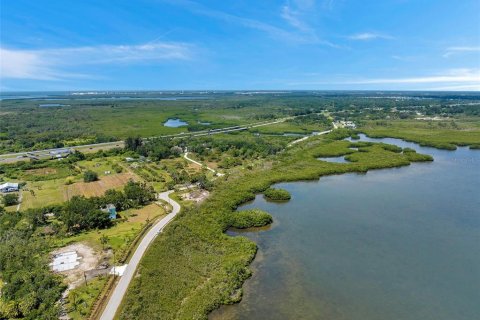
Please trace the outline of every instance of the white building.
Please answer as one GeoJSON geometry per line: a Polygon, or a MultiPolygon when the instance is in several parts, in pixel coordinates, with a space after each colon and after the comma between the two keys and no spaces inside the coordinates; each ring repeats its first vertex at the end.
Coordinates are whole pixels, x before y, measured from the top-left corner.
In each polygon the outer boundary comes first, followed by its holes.
{"type": "Polygon", "coordinates": [[[354,129],[356,128],[356,124],[354,122],[350,121],[345,121],[344,123],[344,127],[350,129],[354,129]]]}
{"type": "Polygon", "coordinates": [[[14,183],[6,182],[8,183],[1,184],[0,187],[0,192],[6,193],[8,192],[12,192],[19,191],[19,185],[18,183],[14,183]]]}
{"type": "Polygon", "coordinates": [[[54,255],[53,260],[49,265],[50,265],[53,271],[60,272],[70,270],[76,268],[80,263],[80,261],[81,257],[79,257],[76,251],[71,251],[67,252],[61,253],[54,255]]]}

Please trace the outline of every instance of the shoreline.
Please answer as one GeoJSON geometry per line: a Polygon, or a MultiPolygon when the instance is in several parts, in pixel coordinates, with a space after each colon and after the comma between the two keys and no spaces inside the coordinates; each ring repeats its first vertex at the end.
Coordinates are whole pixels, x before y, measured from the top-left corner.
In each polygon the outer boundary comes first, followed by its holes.
{"type": "MultiPolygon", "coordinates": [[[[272,284],[264,285],[264,286],[257,284],[263,282],[259,277],[253,282],[248,285],[246,280],[243,287],[247,293],[246,286],[250,286],[249,289],[250,295],[248,299],[249,302],[244,306],[239,308],[237,304],[227,305],[223,305],[218,309],[214,310],[209,314],[208,319],[213,320],[232,319],[236,319],[238,317],[244,320],[245,316],[242,317],[243,312],[249,311],[250,316],[252,311],[265,312],[266,307],[259,306],[257,311],[255,301],[255,296],[259,299],[265,299],[265,288],[271,288],[272,284]]],[[[257,194],[255,201],[251,201],[244,203],[250,205],[246,208],[257,208],[268,211],[271,207],[268,201],[263,201],[261,198],[261,194],[257,194]]],[[[446,152],[447,156],[446,157],[440,156],[441,159],[436,163],[441,165],[437,166],[437,170],[442,170],[442,165],[444,165],[446,161],[452,161],[452,154],[458,153],[460,149],[465,149],[467,148],[460,148],[456,150],[444,150],[436,148],[436,150],[446,152]]],[[[252,241],[259,243],[262,233],[256,230],[248,229],[241,232],[250,233],[251,236],[239,234],[235,231],[235,236],[247,236],[252,241]]],[[[276,184],[271,187],[277,187],[284,188],[294,193],[285,184],[293,184],[313,182],[318,185],[321,181],[321,179],[317,181],[307,180],[297,181],[279,182],[280,186],[276,184]]],[[[285,238],[285,235],[278,233],[273,237],[269,237],[266,235],[262,235],[269,240],[264,240],[268,247],[273,246],[272,243],[276,238],[279,242],[279,237],[285,238]]],[[[273,281],[266,275],[266,270],[263,270],[261,276],[265,278],[266,281],[271,282],[273,281]]],[[[375,169],[374,172],[381,171],[385,169],[392,169],[390,168],[384,168],[382,169],[375,169]]],[[[403,168],[401,169],[409,170],[408,168],[402,167],[392,167],[398,169],[403,168]]],[[[345,174],[334,174],[329,176],[341,176],[345,174]]],[[[467,149],[469,153],[476,150],[473,149],[467,149]]],[[[288,216],[295,213],[291,212],[288,212],[288,216]]],[[[355,171],[348,174],[358,174],[355,171]]],[[[272,266],[282,270],[282,266],[278,267],[272,266]]],[[[435,154],[435,159],[437,159],[438,154],[435,154]]],[[[285,210],[281,212],[285,216],[285,210]]],[[[273,249],[276,253],[275,248],[278,250],[278,246],[273,249]]],[[[278,221],[277,220],[274,215],[274,221],[278,221]]],[[[256,258],[252,263],[252,264],[256,262],[256,258]]],[[[251,268],[255,273],[255,268],[251,268]]],[[[273,270],[270,272],[278,272],[273,270]]],[[[418,151],[422,153],[422,150],[418,151]]],[[[470,170],[470,167],[466,168],[470,170]]],[[[398,174],[394,174],[395,177],[398,174]]],[[[408,176],[404,179],[408,179],[408,176]]],[[[258,253],[261,253],[260,249],[258,253]]],[[[271,260],[270,263],[274,263],[271,260]]],[[[329,177],[327,176],[321,176],[324,177],[329,177]]]]}
{"type": "MultiPolygon", "coordinates": [[[[215,223],[217,227],[213,228],[208,232],[213,239],[218,239],[229,248],[226,254],[235,257],[234,272],[220,277],[222,266],[218,272],[213,271],[210,278],[212,283],[208,289],[203,288],[201,278],[192,275],[190,294],[184,297],[184,301],[193,301],[195,296],[208,292],[208,298],[197,302],[195,307],[189,305],[176,312],[177,316],[189,316],[195,309],[195,314],[202,313],[205,320],[212,311],[223,305],[239,302],[241,298],[236,295],[232,297],[235,292],[242,289],[243,283],[252,275],[249,267],[255,256],[257,245],[252,241],[242,237],[232,237],[225,234],[229,227],[225,222],[219,222],[241,205],[255,198],[255,195],[262,192],[272,185],[281,182],[308,181],[317,180],[323,176],[350,173],[364,173],[371,170],[406,166],[413,162],[419,161],[407,160],[405,156],[381,149],[377,144],[367,147],[370,152],[362,152],[362,161],[346,164],[321,164],[315,157],[321,150],[330,148],[344,150],[346,154],[349,145],[356,142],[337,140],[328,140],[329,135],[308,140],[308,145],[315,145],[315,149],[306,151],[303,144],[290,149],[287,156],[291,156],[291,159],[283,159],[282,165],[262,172],[261,176],[250,173],[231,179],[225,184],[234,185],[234,190],[227,188],[219,188],[206,203],[199,208],[199,212],[194,215],[185,214],[181,219],[177,220],[177,224],[190,226],[195,228],[191,223],[195,221],[206,227],[206,223],[215,223]],[[390,156],[379,161],[373,161],[376,153],[390,156]],[[223,290],[214,290],[216,283],[223,283],[223,290]],[[296,170],[286,171],[285,167],[296,170]],[[191,292],[195,287],[195,291],[192,296],[191,292]],[[204,218],[200,223],[199,217],[204,218]],[[299,163],[303,170],[299,170],[299,163]]],[[[172,241],[177,237],[167,229],[162,241],[156,241],[152,246],[150,254],[146,254],[144,266],[150,266],[153,255],[162,261],[171,256],[167,253],[172,249],[167,250],[161,246],[167,246],[167,237],[172,241]]],[[[145,294],[160,294],[157,288],[141,284],[137,281],[135,291],[138,292],[136,299],[145,294]],[[138,286],[144,287],[142,292],[138,286]]],[[[131,300],[134,296],[127,294],[126,300],[121,319],[127,319],[135,302],[131,300]]],[[[159,271],[160,266],[152,264],[151,268],[159,271]]],[[[141,281],[143,282],[155,282],[154,278],[141,281]]],[[[169,280],[175,282],[173,278],[169,280]]]]}

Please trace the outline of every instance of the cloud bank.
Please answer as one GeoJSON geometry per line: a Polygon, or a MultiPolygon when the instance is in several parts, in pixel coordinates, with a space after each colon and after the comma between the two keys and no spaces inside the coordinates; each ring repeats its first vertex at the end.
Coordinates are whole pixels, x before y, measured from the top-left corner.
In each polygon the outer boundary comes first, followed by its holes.
{"type": "Polygon", "coordinates": [[[419,89],[426,90],[451,90],[455,91],[462,90],[480,90],[480,69],[475,69],[463,68],[461,69],[450,69],[438,74],[395,78],[355,78],[329,81],[325,80],[298,82],[292,82],[288,83],[289,86],[336,85],[344,86],[345,85],[350,87],[355,86],[359,88],[369,87],[373,86],[380,89],[385,88],[389,88],[393,85],[400,90],[415,90],[419,89]]]}
{"type": "Polygon", "coordinates": [[[65,71],[70,66],[76,66],[102,64],[135,64],[156,63],[171,60],[188,60],[192,58],[193,53],[192,46],[184,43],[151,42],[138,45],[104,45],[50,49],[24,50],[4,48],[0,48],[0,78],[19,79],[52,80],[59,80],[69,78],[84,78],[89,76],[84,74],[72,73],[65,71]]]}
{"type": "Polygon", "coordinates": [[[480,52],[480,46],[459,46],[455,47],[451,47],[447,48],[445,53],[444,53],[443,57],[447,58],[453,55],[464,53],[476,53],[480,52]]]}

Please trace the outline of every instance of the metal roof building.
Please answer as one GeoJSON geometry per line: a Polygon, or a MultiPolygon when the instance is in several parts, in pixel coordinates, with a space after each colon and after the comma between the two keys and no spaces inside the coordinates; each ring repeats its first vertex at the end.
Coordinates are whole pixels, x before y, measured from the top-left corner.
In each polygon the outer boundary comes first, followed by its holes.
{"type": "Polygon", "coordinates": [[[14,183],[6,182],[8,183],[1,184],[0,187],[0,192],[11,192],[18,191],[19,189],[19,185],[18,183],[14,183]]]}

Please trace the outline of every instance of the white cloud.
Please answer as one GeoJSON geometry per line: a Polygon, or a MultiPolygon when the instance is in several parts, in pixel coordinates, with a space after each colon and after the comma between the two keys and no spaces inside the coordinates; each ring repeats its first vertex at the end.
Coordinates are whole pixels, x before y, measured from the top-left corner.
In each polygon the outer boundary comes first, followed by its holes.
{"type": "Polygon", "coordinates": [[[378,39],[393,39],[393,37],[389,35],[377,33],[375,32],[363,32],[365,33],[360,33],[349,36],[347,38],[351,40],[362,41],[366,41],[378,39]]]}
{"type": "Polygon", "coordinates": [[[288,23],[295,28],[296,28],[302,31],[309,31],[309,29],[305,23],[301,20],[300,15],[297,11],[291,10],[293,9],[289,6],[287,5],[283,5],[281,13],[281,17],[288,23]]]}
{"type": "Polygon", "coordinates": [[[46,63],[34,52],[12,50],[0,48],[0,78],[14,78],[27,79],[48,80],[52,80],[56,79],[52,71],[46,63]]]}
{"type": "Polygon", "coordinates": [[[306,20],[311,13],[315,11],[315,0],[295,0],[293,1],[287,1],[281,8],[281,12],[280,16],[291,26],[296,29],[300,31],[314,34],[313,28],[309,26],[306,20]]]}
{"type": "Polygon", "coordinates": [[[193,13],[196,14],[213,18],[215,19],[224,21],[228,23],[240,25],[244,27],[261,31],[266,33],[276,38],[288,39],[292,40],[295,38],[294,35],[283,29],[274,26],[264,22],[252,19],[241,17],[236,15],[213,9],[211,9],[199,3],[193,1],[185,0],[164,0],[173,5],[180,6],[193,13]]]}
{"type": "Polygon", "coordinates": [[[209,17],[229,23],[238,25],[247,28],[263,32],[276,39],[290,43],[296,44],[301,43],[312,43],[319,44],[335,48],[338,48],[339,46],[328,41],[320,39],[310,27],[300,19],[299,14],[316,3],[311,0],[300,0],[294,1],[297,9],[295,13],[287,3],[288,10],[282,9],[281,16],[288,21],[291,26],[295,27],[296,30],[276,26],[262,21],[240,16],[240,15],[229,13],[210,8],[194,1],[186,0],[163,0],[171,4],[180,6],[195,14],[209,17]]]}
{"type": "Polygon", "coordinates": [[[443,57],[447,58],[451,56],[456,54],[465,53],[480,52],[480,46],[459,46],[455,47],[451,47],[447,48],[444,54],[443,53],[443,57]]]}
{"type": "Polygon", "coordinates": [[[369,79],[353,81],[349,82],[352,84],[408,84],[443,83],[480,83],[480,70],[470,69],[453,69],[445,72],[445,73],[436,75],[415,77],[401,78],[389,78],[369,79]]]}
{"type": "Polygon", "coordinates": [[[152,42],[138,45],[105,45],[50,49],[25,50],[0,48],[0,78],[34,79],[39,80],[56,80],[68,78],[80,78],[89,77],[88,75],[68,72],[64,68],[75,66],[82,66],[96,64],[130,64],[153,63],[166,60],[186,60],[192,58],[192,46],[182,43],[152,42]]]}
{"type": "Polygon", "coordinates": [[[420,89],[427,90],[478,90],[480,87],[480,69],[472,69],[464,68],[462,69],[451,69],[437,74],[421,76],[396,78],[373,78],[369,79],[361,78],[343,79],[335,81],[324,80],[299,82],[291,82],[287,84],[290,86],[312,86],[317,85],[342,87],[346,86],[350,88],[369,88],[382,89],[386,88],[398,90],[416,90],[420,89]]]}
{"type": "Polygon", "coordinates": [[[429,88],[429,90],[436,91],[480,91],[480,83],[477,84],[461,85],[448,86],[436,87],[429,88]]]}

